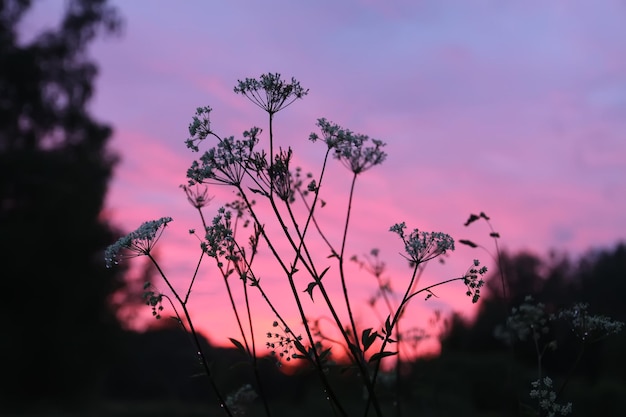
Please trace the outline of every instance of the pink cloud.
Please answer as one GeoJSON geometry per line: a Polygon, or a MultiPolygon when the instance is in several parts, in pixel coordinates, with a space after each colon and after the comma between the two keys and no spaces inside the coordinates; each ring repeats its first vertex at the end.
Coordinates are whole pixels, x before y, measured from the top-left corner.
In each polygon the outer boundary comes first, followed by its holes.
{"type": "MultiPolygon", "coordinates": [[[[183,289],[192,274],[199,242],[186,231],[200,224],[179,187],[194,156],[183,144],[195,107],[209,105],[214,108],[212,124],[221,136],[238,135],[255,124],[266,129],[267,115],[232,90],[238,79],[278,71],[286,77],[296,76],[311,93],[276,116],[276,145],[294,147],[296,165],[317,173],[325,150],[324,145],[306,140],[318,117],[325,117],[346,127],[387,142],[388,161],[365,173],[357,184],[349,237],[349,254],[361,255],[378,246],[398,287],[407,277],[406,263],[399,255],[402,243],[388,231],[390,224],[406,220],[408,227],[447,232],[457,239],[468,238],[491,248],[486,225],[464,228],[463,223],[471,212],[486,211],[502,236],[501,244],[508,250],[530,249],[540,255],[552,247],[579,253],[594,245],[607,245],[625,237],[626,216],[624,123],[626,94],[624,29],[618,16],[622,6],[612,2],[592,6],[571,2],[547,5],[530,2],[493,7],[446,6],[439,2],[421,2],[414,7],[369,1],[330,5],[325,2],[276,10],[251,2],[245,10],[224,5],[198,9],[186,5],[166,11],[155,7],[147,13],[139,7],[120,3],[121,11],[128,16],[128,29],[123,40],[100,44],[97,51],[102,70],[94,112],[113,124],[117,131],[114,144],[123,156],[107,201],[116,221],[130,230],[146,220],[170,214],[175,220],[160,244],[163,262],[183,289]]],[[[224,284],[208,262],[191,304],[205,331],[217,342],[236,332],[224,295],[224,284]]],[[[336,161],[331,161],[321,196],[329,204],[317,214],[334,244],[339,246],[351,174],[336,161]]],[[[417,300],[411,308],[417,323],[426,323],[433,308],[458,309],[471,316],[474,310],[460,285],[438,290],[439,299],[417,300]]],[[[424,283],[462,274],[475,256],[492,268],[488,254],[459,246],[444,266],[429,265],[424,283]]],[[[257,268],[289,316],[297,323],[284,278],[265,248],[257,268]]],[[[364,324],[370,319],[366,302],[375,284],[360,271],[351,270],[349,285],[364,324]]],[[[234,195],[227,188],[210,187],[216,198],[206,213],[208,218],[234,195]]],[[[330,265],[327,246],[316,236],[312,244],[321,266],[330,265]]],[[[255,316],[265,328],[275,319],[257,298],[255,316]]],[[[311,314],[325,312],[317,298],[311,314]]],[[[302,275],[297,284],[304,289],[308,281],[302,275]]],[[[267,128],[260,142],[267,145],[267,128]]],[[[279,250],[290,253],[283,241],[279,250]]]]}

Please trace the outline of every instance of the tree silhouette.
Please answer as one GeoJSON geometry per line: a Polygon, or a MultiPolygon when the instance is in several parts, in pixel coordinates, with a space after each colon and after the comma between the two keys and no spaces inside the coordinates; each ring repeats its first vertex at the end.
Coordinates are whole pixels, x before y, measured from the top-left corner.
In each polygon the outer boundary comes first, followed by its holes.
{"type": "Polygon", "coordinates": [[[122,271],[105,269],[102,251],[118,235],[101,213],[107,186],[117,159],[106,147],[112,130],[93,119],[85,107],[93,93],[93,82],[98,70],[87,54],[87,46],[98,34],[115,32],[121,24],[117,14],[104,0],[70,0],[58,28],[40,33],[28,44],[20,41],[17,26],[32,5],[30,0],[1,0],[0,5],[0,247],[3,307],[7,314],[1,324],[0,365],[3,388],[0,392],[0,405],[15,408],[25,405],[66,405],[89,397],[93,392],[110,355],[119,325],[109,302],[110,295],[123,288],[122,271]]]}

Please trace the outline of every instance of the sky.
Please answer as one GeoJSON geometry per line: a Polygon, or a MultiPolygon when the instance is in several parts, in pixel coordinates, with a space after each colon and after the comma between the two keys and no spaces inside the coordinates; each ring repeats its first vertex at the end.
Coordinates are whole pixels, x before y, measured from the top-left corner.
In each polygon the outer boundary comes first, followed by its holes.
{"type": "MultiPolygon", "coordinates": [[[[321,116],[353,131],[386,142],[387,161],[359,176],[355,191],[346,252],[361,257],[377,247],[395,289],[403,289],[410,277],[399,238],[388,231],[391,225],[404,221],[409,229],[446,232],[456,239],[472,239],[494,253],[486,223],[462,226],[470,213],[486,212],[501,237],[500,244],[507,252],[530,251],[542,256],[552,249],[575,256],[593,248],[607,248],[626,238],[626,5],[623,1],[440,1],[319,0],[314,2],[162,0],[114,2],[126,22],[121,36],[97,41],[90,52],[100,69],[91,110],[96,118],[112,125],[115,131],[111,146],[121,157],[107,197],[106,215],[123,230],[132,231],[144,221],[169,216],[175,218],[158,243],[159,262],[178,288],[186,289],[199,255],[198,240],[187,232],[201,223],[178,186],[186,182],[185,171],[197,156],[184,146],[195,107],[212,106],[211,127],[222,136],[239,136],[253,125],[267,130],[267,114],[232,89],[238,81],[270,72],[296,78],[310,93],[275,116],[275,143],[294,148],[295,164],[318,175],[326,145],[307,141],[321,116]]],[[[213,265],[204,265],[188,306],[202,331],[216,344],[238,336],[222,282],[213,265]]],[[[328,202],[318,218],[338,246],[346,214],[351,173],[337,161],[332,161],[320,197],[328,202]]],[[[462,284],[453,284],[437,291],[431,300],[415,299],[408,312],[406,324],[427,327],[434,311],[457,311],[470,318],[475,311],[462,284]]],[[[462,275],[475,257],[494,270],[490,253],[457,245],[443,265],[433,262],[426,267],[420,286],[462,275]]],[[[360,328],[379,326],[366,301],[375,292],[375,279],[351,263],[348,284],[360,328]]],[[[259,275],[290,321],[298,322],[286,283],[266,249],[262,249],[258,260],[259,275]]],[[[62,0],[41,3],[24,25],[25,31],[39,27],[63,4],[62,0]]],[[[335,262],[326,258],[329,249],[312,240],[321,269],[331,265],[329,285],[340,298],[335,262]]],[[[235,197],[229,188],[211,185],[208,193],[215,198],[204,214],[211,219],[219,207],[235,197]]],[[[261,335],[271,328],[273,316],[256,293],[254,316],[261,335]]],[[[319,299],[306,305],[316,317],[327,314],[319,299]]],[[[303,276],[297,284],[304,290],[308,282],[303,276]]],[[[215,144],[203,143],[201,152],[215,144]]]]}

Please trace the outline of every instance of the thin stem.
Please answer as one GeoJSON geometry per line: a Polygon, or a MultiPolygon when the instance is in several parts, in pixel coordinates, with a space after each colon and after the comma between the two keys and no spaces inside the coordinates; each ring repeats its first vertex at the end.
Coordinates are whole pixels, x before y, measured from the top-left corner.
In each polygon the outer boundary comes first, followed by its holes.
{"type": "MultiPolygon", "coordinates": [[[[457,277],[442,281],[438,283],[433,284],[423,288],[409,295],[408,290],[405,294],[402,301],[391,322],[391,328],[394,328],[399,318],[401,311],[404,307],[412,298],[421,293],[425,292],[429,292],[431,289],[448,283],[465,279],[465,277],[457,277]]],[[[374,383],[375,383],[380,366],[381,361],[377,361],[374,372],[373,379],[374,383]]],[[[382,353],[388,342],[388,338],[384,338],[379,352],[382,353]]],[[[419,265],[414,268],[411,280],[412,283],[415,278],[417,271],[419,265]]],[[[411,286],[410,284],[409,290],[411,286]]]]}
{"type": "MultiPolygon", "coordinates": [[[[401,311],[403,307],[406,303],[411,298],[410,291],[416,278],[419,265],[419,263],[416,263],[411,276],[410,282],[405,293],[401,302],[396,311],[390,324],[392,330],[396,324],[399,319],[401,311]]],[[[375,385],[377,377],[379,372],[382,358],[376,361],[372,378],[372,384],[375,385]]],[[[391,335],[387,334],[382,343],[379,352],[380,353],[384,352],[384,350],[388,342],[391,335]]],[[[364,415],[367,416],[371,402],[371,395],[367,401],[364,415]]]]}
{"type": "Polygon", "coordinates": [[[191,293],[192,288],[198,273],[200,265],[201,265],[202,259],[204,255],[204,251],[202,251],[193,275],[189,286],[184,299],[183,304],[187,304],[188,301],[191,293]]]}
{"type": "Polygon", "coordinates": [[[349,299],[344,267],[344,256],[348,230],[351,212],[355,186],[357,177],[357,174],[354,174],[351,184],[348,202],[348,206],[345,223],[342,241],[341,250],[339,256],[339,268],[342,287],[345,302],[353,332],[354,338],[354,344],[358,354],[361,355],[362,353],[359,342],[358,332],[356,326],[349,299]]]}
{"type": "Polygon", "coordinates": [[[171,284],[155,259],[150,253],[146,254],[153,263],[175,297],[180,304],[189,327],[189,329],[196,347],[202,365],[206,375],[213,390],[216,395],[221,406],[229,417],[233,417],[233,414],[228,406],[215,381],[209,366],[197,333],[193,325],[193,322],[186,305],[171,284]]]}
{"type": "MultiPolygon", "coordinates": [[[[305,243],[305,237],[306,229],[312,216],[312,211],[310,212],[305,226],[305,230],[301,233],[290,205],[286,203],[290,219],[298,235],[299,243],[297,247],[291,236],[284,225],[281,215],[272,201],[272,206],[279,221],[283,227],[286,236],[295,251],[295,258],[292,263],[294,270],[299,259],[300,259],[315,281],[319,288],[332,316],[336,323],[351,353],[352,358],[359,368],[362,379],[368,391],[374,398],[374,405],[378,416],[383,415],[374,392],[374,387],[370,382],[368,370],[364,363],[363,353],[359,346],[358,335],[347,295],[347,290],[345,284],[345,279],[342,279],[349,315],[353,330],[354,338],[354,342],[351,341],[349,336],[344,329],[341,321],[323,284],[321,279],[317,273],[312,259],[305,243]],[[308,262],[303,258],[302,253],[303,248],[308,259],[308,262]]],[[[350,196],[350,207],[353,195],[355,175],[350,196]]],[[[347,233],[347,226],[343,233],[347,233]]],[[[344,237],[344,248],[345,246],[345,235],[344,237]]],[[[341,264],[341,272],[343,268],[341,264]]],[[[341,255],[339,259],[343,258],[341,255]]]]}
{"type": "Polygon", "coordinates": [[[556,399],[560,398],[570,380],[571,380],[574,372],[580,362],[582,357],[585,350],[585,343],[583,342],[581,346],[581,348],[577,356],[575,361],[569,371],[567,376],[556,395],[556,399]]]}
{"type": "MultiPolygon", "coordinates": [[[[331,387],[321,366],[321,361],[314,342],[300,298],[293,279],[293,270],[288,269],[282,260],[275,247],[271,242],[255,212],[243,189],[239,186],[239,190],[251,215],[261,231],[261,235],[275,258],[287,276],[289,285],[291,290],[306,333],[315,359],[315,367],[320,378],[330,398],[343,416],[347,416],[346,412],[343,408],[331,387]]],[[[278,213],[278,219],[285,233],[290,240],[292,246],[294,245],[283,221],[278,213]]],[[[269,197],[276,214],[278,212],[273,199],[269,197]]],[[[268,301],[268,297],[264,296],[264,300],[268,301]]],[[[286,327],[290,327],[285,324],[286,327]]]]}

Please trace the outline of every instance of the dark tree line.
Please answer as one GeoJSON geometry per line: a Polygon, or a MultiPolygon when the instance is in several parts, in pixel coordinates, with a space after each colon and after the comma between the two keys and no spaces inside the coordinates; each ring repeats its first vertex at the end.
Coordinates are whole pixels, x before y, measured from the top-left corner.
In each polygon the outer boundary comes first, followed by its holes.
{"type": "Polygon", "coordinates": [[[94,92],[94,79],[98,70],[87,54],[88,46],[97,36],[113,32],[119,28],[120,18],[105,0],[71,0],[57,28],[37,34],[28,44],[20,39],[19,24],[32,6],[31,0],[0,0],[0,247],[3,319],[0,347],[0,404],[6,408],[19,408],[25,405],[65,405],[89,398],[96,390],[113,352],[120,327],[109,299],[113,293],[123,289],[122,271],[115,269],[105,269],[102,259],[103,250],[118,235],[107,220],[102,218],[103,202],[117,157],[106,148],[112,132],[110,127],[94,119],[85,108],[94,92]]]}
{"type": "MultiPolygon", "coordinates": [[[[544,304],[548,313],[571,307],[576,303],[589,303],[588,312],[593,315],[603,315],[626,323],[626,304],[623,300],[626,289],[626,244],[620,243],[609,249],[592,250],[575,259],[554,253],[541,257],[531,253],[503,254],[502,263],[508,290],[508,299],[503,299],[499,270],[492,274],[487,285],[487,295],[481,302],[476,319],[470,322],[457,315],[451,318],[447,332],[442,339],[442,355],[429,366],[444,368],[451,363],[468,369],[455,372],[454,377],[470,387],[467,401],[477,409],[502,412],[506,415],[519,415],[519,403],[528,402],[529,382],[537,378],[537,353],[532,338],[514,344],[513,349],[495,336],[496,327],[504,324],[512,308],[521,304],[527,295],[544,304]]],[[[591,415],[622,416],[626,411],[626,360],[623,353],[626,349],[626,330],[593,343],[582,343],[568,323],[557,320],[550,325],[551,330],[539,344],[552,340],[556,342],[554,349],[546,348],[542,360],[543,371],[560,382],[568,380],[567,390],[563,390],[563,399],[574,403],[574,415],[591,415]]]]}
{"type": "Polygon", "coordinates": [[[525,252],[514,254],[502,253],[502,262],[507,290],[507,300],[502,295],[500,271],[493,272],[487,283],[487,293],[480,303],[478,315],[473,322],[466,322],[457,316],[453,318],[451,326],[443,342],[445,347],[454,350],[466,349],[471,350],[500,349],[501,345],[492,334],[495,326],[504,322],[512,307],[519,306],[528,295],[546,305],[548,311],[556,312],[561,309],[570,307],[576,303],[588,303],[590,313],[608,316],[621,321],[626,321],[626,304],[623,299],[626,292],[626,244],[620,243],[613,248],[601,250],[591,250],[577,259],[572,259],[566,255],[553,252],[544,257],[525,252]]]}

